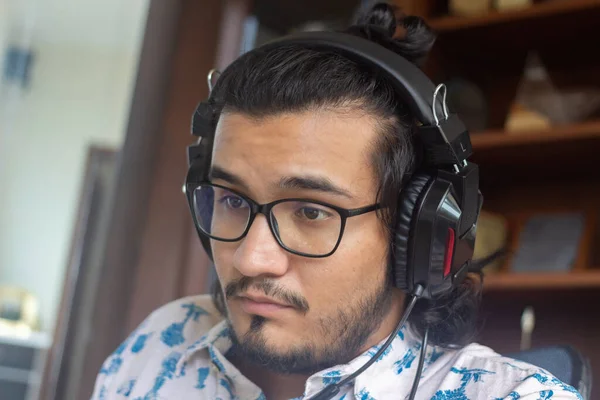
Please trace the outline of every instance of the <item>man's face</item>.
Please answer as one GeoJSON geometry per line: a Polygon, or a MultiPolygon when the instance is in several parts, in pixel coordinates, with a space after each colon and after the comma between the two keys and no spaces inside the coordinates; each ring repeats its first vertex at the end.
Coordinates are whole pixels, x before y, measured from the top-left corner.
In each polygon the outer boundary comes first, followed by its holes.
{"type": "MultiPolygon", "coordinates": [[[[378,328],[388,312],[391,298],[398,295],[389,283],[387,265],[388,239],[382,223],[374,211],[347,219],[341,243],[333,255],[323,258],[310,258],[292,254],[281,247],[274,236],[264,215],[258,214],[246,236],[237,242],[211,241],[216,270],[224,292],[229,322],[234,332],[234,340],[243,353],[276,370],[288,372],[308,372],[349,360],[362,350],[366,339],[378,328]]],[[[262,204],[285,198],[299,198],[320,201],[348,209],[363,207],[376,203],[377,180],[370,159],[378,132],[373,119],[360,112],[342,110],[282,114],[258,119],[235,113],[225,113],[220,117],[215,136],[212,169],[226,173],[213,174],[212,182],[232,189],[262,204]],[[318,189],[309,182],[327,182],[345,194],[318,189]]]]}

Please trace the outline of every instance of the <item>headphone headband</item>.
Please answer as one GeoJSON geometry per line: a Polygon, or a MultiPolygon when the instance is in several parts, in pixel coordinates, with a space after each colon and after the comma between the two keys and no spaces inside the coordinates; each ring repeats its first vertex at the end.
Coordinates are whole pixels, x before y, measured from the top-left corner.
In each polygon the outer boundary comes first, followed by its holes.
{"type": "MultiPolygon", "coordinates": [[[[467,159],[473,152],[467,129],[455,114],[448,115],[445,101],[445,93],[438,95],[443,85],[436,87],[431,81],[417,66],[398,54],[378,44],[358,36],[339,32],[302,32],[279,38],[264,45],[253,51],[261,51],[289,45],[297,45],[307,48],[336,51],[345,57],[363,65],[367,65],[385,76],[396,92],[408,106],[412,113],[422,124],[419,128],[419,139],[425,148],[425,163],[437,167],[454,166],[455,170],[464,167],[467,159]]],[[[205,103],[201,103],[195,113],[192,125],[192,133],[197,136],[205,136],[205,132],[211,131],[212,127],[202,125],[211,120],[205,114],[211,114],[211,107],[205,103]]]]}
{"type": "MultiPolygon", "coordinates": [[[[341,53],[346,57],[361,64],[369,64],[387,77],[397,93],[400,93],[414,115],[422,124],[436,126],[436,121],[432,108],[435,86],[419,68],[408,60],[378,44],[358,36],[337,32],[302,32],[283,37],[270,42],[260,47],[260,49],[267,49],[283,46],[287,44],[296,44],[306,48],[311,48],[319,50],[334,50],[341,53]]],[[[443,104],[436,101],[436,115],[440,116],[444,114],[443,104]]]]}

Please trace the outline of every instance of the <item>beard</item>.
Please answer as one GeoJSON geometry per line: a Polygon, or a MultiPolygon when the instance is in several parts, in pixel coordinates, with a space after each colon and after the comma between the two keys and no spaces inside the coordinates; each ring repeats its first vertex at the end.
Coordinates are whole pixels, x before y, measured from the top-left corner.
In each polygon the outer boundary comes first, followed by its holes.
{"type": "Polygon", "coordinates": [[[308,343],[303,343],[283,352],[274,351],[269,345],[265,329],[268,319],[261,316],[252,316],[250,327],[246,333],[240,336],[235,331],[229,318],[227,318],[231,334],[232,346],[228,355],[233,357],[242,359],[258,367],[264,368],[276,373],[310,375],[334,366],[347,363],[356,357],[371,334],[378,329],[388,312],[392,298],[392,283],[390,279],[386,279],[384,283],[378,287],[374,291],[354,302],[345,304],[329,315],[319,318],[314,328],[313,341],[308,343]]]}

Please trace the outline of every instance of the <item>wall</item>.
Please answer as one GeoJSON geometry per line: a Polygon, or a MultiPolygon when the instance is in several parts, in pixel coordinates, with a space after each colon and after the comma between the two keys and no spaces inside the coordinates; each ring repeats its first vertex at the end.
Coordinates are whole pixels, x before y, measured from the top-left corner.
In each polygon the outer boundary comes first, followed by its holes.
{"type": "MultiPolygon", "coordinates": [[[[43,331],[52,330],[59,301],[81,187],[87,149],[93,143],[119,148],[123,141],[137,64],[139,45],[143,31],[147,1],[134,1],[137,12],[127,12],[128,36],[115,36],[119,20],[124,14],[117,2],[96,0],[96,6],[64,0],[37,3],[55,9],[61,1],[71,8],[66,16],[57,12],[47,13],[39,6],[30,47],[36,52],[30,87],[18,91],[5,84],[0,90],[0,244],[0,283],[22,287],[34,293],[40,301],[43,331]],[[96,17],[83,9],[97,8],[101,4],[113,8],[96,17]],[[98,38],[90,36],[85,24],[91,27],[98,38]],[[83,13],[74,12],[74,7],[83,13]]],[[[13,16],[13,22],[23,19],[22,15],[13,16]]]]}

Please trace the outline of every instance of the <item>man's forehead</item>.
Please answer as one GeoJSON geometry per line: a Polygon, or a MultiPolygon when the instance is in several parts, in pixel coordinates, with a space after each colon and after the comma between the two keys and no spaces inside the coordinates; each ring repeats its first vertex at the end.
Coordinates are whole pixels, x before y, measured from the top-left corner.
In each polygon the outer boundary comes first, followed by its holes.
{"type": "Polygon", "coordinates": [[[329,180],[339,187],[348,191],[361,180],[373,181],[374,176],[370,164],[372,143],[375,137],[374,124],[371,119],[346,113],[322,112],[286,113],[259,119],[237,113],[225,113],[219,121],[216,134],[213,158],[213,164],[234,174],[245,181],[254,183],[263,179],[265,184],[281,186],[282,181],[288,180],[288,187],[292,187],[296,177],[321,177],[329,180]]]}
{"type": "Polygon", "coordinates": [[[263,145],[269,148],[277,148],[297,152],[305,150],[338,153],[343,151],[350,152],[354,150],[355,153],[362,152],[372,143],[377,133],[374,119],[366,114],[362,113],[351,113],[347,111],[320,110],[284,113],[260,117],[256,117],[240,113],[224,113],[219,120],[216,131],[215,146],[217,151],[223,144],[236,145],[241,148],[248,145],[263,145]]]}

